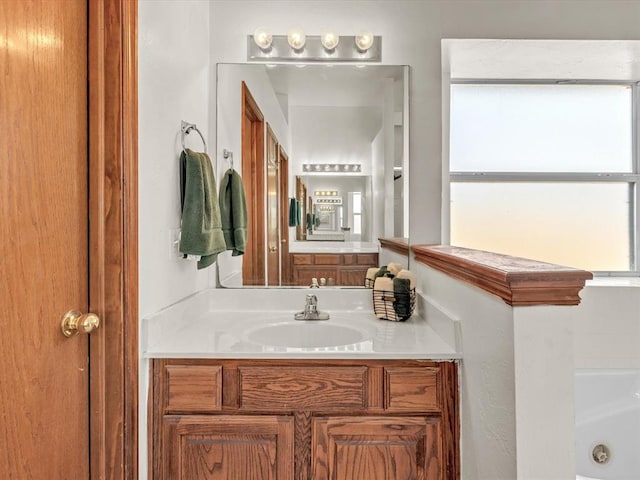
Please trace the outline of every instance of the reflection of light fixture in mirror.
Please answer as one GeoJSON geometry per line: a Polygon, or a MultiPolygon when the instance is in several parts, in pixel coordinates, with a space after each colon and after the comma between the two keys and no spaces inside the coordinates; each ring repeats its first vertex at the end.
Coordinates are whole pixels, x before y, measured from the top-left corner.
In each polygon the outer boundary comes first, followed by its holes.
{"type": "Polygon", "coordinates": [[[332,191],[327,190],[325,191],[315,191],[314,194],[316,196],[336,196],[338,195],[338,191],[330,190],[332,191]]]}
{"type": "Polygon", "coordinates": [[[366,52],[373,45],[374,39],[374,35],[370,32],[363,32],[355,36],[355,43],[357,47],[360,52],[366,52]]]}
{"type": "Polygon", "coordinates": [[[362,170],[361,164],[314,164],[305,163],[303,166],[303,172],[318,172],[322,173],[327,172],[345,172],[360,173],[362,170]]]}
{"type": "Polygon", "coordinates": [[[270,49],[272,44],[272,35],[264,27],[260,27],[255,30],[253,35],[253,39],[255,43],[261,50],[266,51],[270,49]]]}
{"type": "Polygon", "coordinates": [[[303,49],[305,45],[306,41],[306,36],[303,30],[299,28],[293,28],[288,32],[287,39],[289,44],[294,50],[299,51],[303,49]]]}
{"type": "Polygon", "coordinates": [[[333,51],[337,46],[339,42],[340,38],[336,31],[327,31],[321,34],[321,42],[324,48],[329,52],[333,51]]]}
{"type": "Polygon", "coordinates": [[[314,203],[321,204],[342,204],[342,198],[317,198],[314,203]]]}

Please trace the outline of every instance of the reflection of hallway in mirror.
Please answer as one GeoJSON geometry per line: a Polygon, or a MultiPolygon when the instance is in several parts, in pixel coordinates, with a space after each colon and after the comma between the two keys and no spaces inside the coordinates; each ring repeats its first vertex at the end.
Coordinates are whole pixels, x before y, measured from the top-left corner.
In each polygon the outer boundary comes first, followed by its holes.
{"type": "Polygon", "coordinates": [[[242,175],[247,197],[248,231],[247,244],[242,264],[242,285],[265,285],[264,252],[265,248],[264,231],[264,155],[264,117],[244,81],[242,87],[242,175]]]}
{"type": "Polygon", "coordinates": [[[267,149],[266,167],[267,177],[266,183],[267,233],[267,285],[272,286],[280,286],[280,236],[279,203],[279,168],[278,141],[268,122],[266,126],[267,134],[267,149]]]}

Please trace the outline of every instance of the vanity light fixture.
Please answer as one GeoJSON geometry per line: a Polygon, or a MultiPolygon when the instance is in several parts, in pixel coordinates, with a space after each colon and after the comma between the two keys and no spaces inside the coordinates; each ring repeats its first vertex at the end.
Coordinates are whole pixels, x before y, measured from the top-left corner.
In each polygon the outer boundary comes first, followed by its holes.
{"type": "Polygon", "coordinates": [[[276,62],[322,62],[329,63],[348,62],[365,63],[381,61],[382,38],[369,32],[357,36],[351,35],[340,35],[336,30],[328,30],[319,35],[306,35],[302,29],[298,28],[291,29],[287,35],[272,35],[267,29],[260,27],[251,35],[247,35],[247,60],[251,62],[263,62],[272,64],[276,62]]]}
{"type": "Polygon", "coordinates": [[[331,30],[325,32],[321,34],[321,38],[320,39],[323,46],[327,52],[333,52],[338,45],[340,38],[337,32],[331,30]]]}
{"type": "Polygon", "coordinates": [[[328,191],[315,191],[314,194],[316,196],[336,196],[338,195],[338,191],[330,191],[326,190],[328,191]]]}
{"type": "Polygon", "coordinates": [[[355,37],[355,43],[357,47],[360,52],[365,52],[369,50],[372,46],[374,42],[374,35],[370,32],[362,32],[355,37]]]}
{"type": "Polygon", "coordinates": [[[308,163],[304,163],[303,166],[303,172],[333,173],[337,172],[344,173],[361,173],[362,169],[361,164],[328,164],[308,163]]]}
{"type": "Polygon", "coordinates": [[[296,27],[289,31],[287,36],[287,40],[292,49],[296,51],[300,51],[304,48],[306,41],[306,36],[303,30],[296,27]]]}
{"type": "Polygon", "coordinates": [[[270,50],[272,43],[272,35],[263,27],[258,27],[254,32],[253,36],[253,40],[255,43],[261,50],[266,51],[270,50]]]}

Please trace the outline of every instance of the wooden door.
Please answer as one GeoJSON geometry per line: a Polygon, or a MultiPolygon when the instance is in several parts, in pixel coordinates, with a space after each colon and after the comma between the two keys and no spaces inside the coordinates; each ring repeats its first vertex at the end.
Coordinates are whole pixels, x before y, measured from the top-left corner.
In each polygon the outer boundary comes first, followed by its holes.
{"type": "Polygon", "coordinates": [[[289,209],[290,205],[288,181],[289,172],[288,165],[288,156],[281,146],[279,146],[279,176],[280,218],[280,226],[281,236],[280,240],[281,272],[281,281],[282,285],[291,285],[291,272],[289,248],[290,231],[289,222],[289,209]]]}
{"type": "Polygon", "coordinates": [[[266,192],[267,222],[267,285],[272,286],[279,286],[281,283],[280,270],[280,213],[279,204],[280,200],[279,195],[279,167],[278,140],[267,122],[267,144],[266,169],[267,173],[266,192]]]}
{"type": "Polygon", "coordinates": [[[356,479],[379,480],[445,480],[442,467],[441,420],[436,417],[322,417],[313,419],[312,434],[312,480],[351,480],[356,479]]]}
{"type": "Polygon", "coordinates": [[[163,434],[164,462],[162,480],[293,480],[294,474],[293,438],[294,432],[293,417],[287,416],[165,416],[163,434]]]}
{"type": "Polygon", "coordinates": [[[243,285],[265,285],[265,238],[264,234],[265,222],[264,177],[265,173],[264,146],[264,117],[246,84],[242,81],[242,123],[241,127],[242,145],[242,175],[247,196],[248,234],[246,249],[242,259],[242,271],[243,285]]]}
{"type": "Polygon", "coordinates": [[[89,373],[87,335],[65,338],[60,331],[60,319],[70,308],[86,312],[88,308],[88,221],[87,6],[85,2],[21,1],[0,1],[0,167],[1,294],[0,353],[2,376],[0,383],[0,446],[0,470],[2,478],[31,479],[85,479],[89,478],[88,411],[89,373]]]}

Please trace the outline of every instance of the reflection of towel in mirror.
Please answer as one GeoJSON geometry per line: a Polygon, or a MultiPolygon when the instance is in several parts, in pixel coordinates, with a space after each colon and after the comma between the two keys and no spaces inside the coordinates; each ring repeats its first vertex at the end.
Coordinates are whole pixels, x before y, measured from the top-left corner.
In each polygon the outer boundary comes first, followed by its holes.
{"type": "Polygon", "coordinates": [[[220,209],[222,220],[222,228],[227,250],[232,250],[232,256],[244,255],[247,241],[247,211],[244,187],[240,175],[234,169],[228,169],[224,175],[220,185],[220,209]]]}
{"type": "Polygon", "coordinates": [[[301,226],[302,224],[302,202],[298,200],[296,200],[296,226],[301,226]]]}
{"type": "Polygon", "coordinates": [[[297,226],[297,202],[295,198],[290,198],[289,201],[289,218],[288,223],[289,227],[293,227],[297,226]]]}
{"type": "Polygon", "coordinates": [[[216,183],[210,160],[207,154],[194,152],[186,148],[181,154],[181,164],[184,170],[184,200],[182,212],[180,251],[187,255],[198,255],[202,258],[198,261],[197,268],[202,269],[212,265],[216,260],[219,253],[225,250],[226,246],[221,226],[220,211],[215,187],[216,183]]]}

